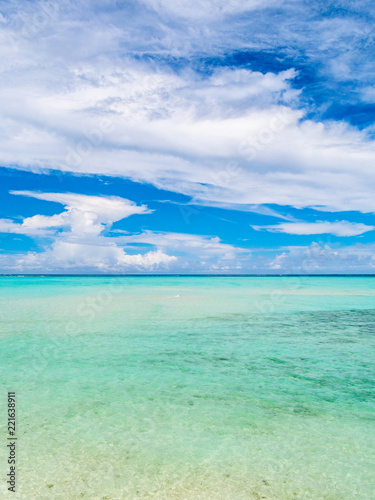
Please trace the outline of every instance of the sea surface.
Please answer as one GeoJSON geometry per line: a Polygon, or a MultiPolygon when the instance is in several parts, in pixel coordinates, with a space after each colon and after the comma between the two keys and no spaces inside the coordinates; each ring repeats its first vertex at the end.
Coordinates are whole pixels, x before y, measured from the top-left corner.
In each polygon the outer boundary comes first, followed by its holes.
{"type": "Polygon", "coordinates": [[[0,277],[0,347],[1,471],[0,498],[33,499],[184,499],[240,500],[245,499],[310,500],[375,500],[375,277],[0,277]],[[4,475],[8,472],[6,415],[7,390],[17,393],[17,493],[8,493],[4,475]]]}

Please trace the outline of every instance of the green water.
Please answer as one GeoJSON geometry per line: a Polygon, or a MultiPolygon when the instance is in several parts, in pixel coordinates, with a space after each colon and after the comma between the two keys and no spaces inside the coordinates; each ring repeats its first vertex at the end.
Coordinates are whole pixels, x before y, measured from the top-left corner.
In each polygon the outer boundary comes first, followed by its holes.
{"type": "Polygon", "coordinates": [[[344,277],[185,278],[0,277],[1,348],[0,352],[1,464],[1,498],[44,499],[250,499],[351,500],[375,498],[375,404],[374,400],[375,278],[344,277]],[[17,391],[17,494],[6,492],[6,391],[17,391]]]}

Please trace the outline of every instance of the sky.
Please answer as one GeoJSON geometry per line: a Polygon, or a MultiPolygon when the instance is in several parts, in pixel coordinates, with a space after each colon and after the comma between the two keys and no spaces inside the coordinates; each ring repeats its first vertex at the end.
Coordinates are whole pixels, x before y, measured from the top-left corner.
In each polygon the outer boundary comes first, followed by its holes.
{"type": "Polygon", "coordinates": [[[294,274],[375,273],[375,58],[374,9],[371,1],[243,0],[116,0],[0,1],[0,274],[143,274],[294,274]]]}

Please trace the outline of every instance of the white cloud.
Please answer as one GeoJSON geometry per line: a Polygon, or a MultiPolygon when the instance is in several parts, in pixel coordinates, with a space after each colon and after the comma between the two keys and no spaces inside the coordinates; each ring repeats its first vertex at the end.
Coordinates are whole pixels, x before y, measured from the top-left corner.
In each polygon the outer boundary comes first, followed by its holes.
{"type": "Polygon", "coordinates": [[[257,230],[264,230],[277,233],[284,233],[296,235],[305,235],[328,234],[345,237],[346,236],[356,236],[375,229],[375,226],[370,226],[360,223],[353,223],[346,221],[341,221],[337,222],[314,222],[310,223],[306,222],[286,222],[275,225],[263,226],[251,226],[257,230]]]}
{"type": "Polygon", "coordinates": [[[197,273],[229,271],[227,272],[240,272],[241,269],[251,264],[252,258],[250,250],[232,245],[224,243],[217,237],[202,235],[167,232],[145,231],[139,234],[135,234],[120,236],[117,239],[128,248],[139,248],[139,246],[146,248],[151,245],[161,249],[163,252],[172,253],[179,258],[174,266],[169,268],[177,272],[199,272],[197,273]]]}
{"type": "Polygon", "coordinates": [[[162,15],[167,13],[178,18],[199,19],[212,19],[212,17],[220,17],[224,15],[245,12],[269,7],[275,5],[280,5],[280,1],[272,0],[189,0],[176,0],[172,2],[168,0],[140,0],[145,4],[149,6],[162,15]]]}
{"type": "Polygon", "coordinates": [[[374,103],[375,101],[375,87],[373,86],[370,86],[363,88],[361,92],[362,96],[362,100],[369,103],[374,103]]]}
{"type": "Polygon", "coordinates": [[[375,155],[375,143],[367,133],[341,123],[301,121],[305,112],[292,106],[298,97],[289,83],[294,71],[262,74],[245,70],[217,70],[210,78],[187,74],[178,77],[166,72],[150,72],[148,82],[142,88],[142,79],[146,78],[148,68],[130,61],[130,68],[117,70],[111,62],[95,76],[96,67],[85,64],[68,88],[45,88],[45,82],[33,82],[33,91],[20,93],[20,82],[10,82],[2,94],[3,128],[0,159],[3,165],[39,171],[49,168],[71,172],[125,177],[192,196],[198,203],[225,204],[245,208],[250,204],[272,204],[315,207],[336,211],[357,210],[365,212],[375,212],[373,200],[375,181],[372,168],[375,155]],[[232,176],[231,167],[237,165],[237,172],[232,176]]]}
{"type": "Polygon", "coordinates": [[[111,273],[152,271],[162,266],[167,266],[177,258],[167,255],[159,250],[148,252],[144,254],[126,254],[123,250],[107,239],[101,238],[90,244],[78,243],[72,241],[56,240],[51,247],[42,252],[31,252],[0,256],[0,267],[3,272],[96,272],[111,273]]]}
{"type": "Polygon", "coordinates": [[[72,237],[65,233],[56,237],[51,245],[47,246],[43,252],[29,252],[17,254],[0,256],[0,269],[4,272],[104,272],[148,272],[162,270],[169,272],[238,272],[252,260],[249,250],[222,243],[218,237],[204,236],[189,234],[145,231],[139,234],[129,234],[112,237],[106,237],[89,234],[84,235],[80,238],[72,237]]]}
{"type": "Polygon", "coordinates": [[[290,247],[264,265],[271,271],[277,271],[294,274],[303,273],[344,273],[353,272],[364,273],[373,272],[375,268],[375,247],[373,244],[361,245],[359,244],[348,247],[334,247],[328,244],[321,244],[314,242],[310,246],[298,247],[290,247]]]}
{"type": "Polygon", "coordinates": [[[128,255],[123,249],[118,247],[115,242],[107,238],[96,239],[94,244],[77,243],[70,241],[64,241],[58,240],[53,244],[52,249],[47,251],[42,257],[42,261],[49,266],[59,267],[64,269],[97,268],[102,271],[109,271],[114,270],[119,271],[123,269],[127,270],[131,267],[141,269],[151,269],[157,267],[161,264],[168,264],[176,260],[176,257],[167,255],[159,250],[147,252],[143,255],[139,254],[128,255]]]}
{"type": "MultiPolygon", "coordinates": [[[[100,8],[97,13],[85,12],[89,20],[83,21],[79,5],[65,2],[46,18],[45,24],[29,39],[22,32],[22,27],[33,19],[39,7],[34,3],[19,17],[21,4],[15,3],[3,36],[8,47],[1,51],[0,90],[0,163],[5,166],[40,172],[47,169],[125,177],[193,196],[198,203],[245,207],[250,204],[277,204],[337,211],[356,210],[373,213],[375,143],[369,131],[330,121],[317,122],[305,119],[310,110],[292,84],[297,73],[292,68],[286,71],[262,73],[246,69],[218,68],[207,74],[187,68],[175,72],[158,60],[178,46],[182,28],[179,23],[167,24],[158,16],[167,11],[175,19],[195,14],[209,24],[207,28],[189,32],[188,39],[195,40],[208,57],[221,51],[217,35],[210,23],[211,10],[236,12],[255,8],[256,17],[273,3],[243,2],[199,2],[199,7],[184,1],[175,3],[149,0],[148,4],[156,12],[135,9],[130,25],[126,6],[113,12],[110,5],[105,17],[100,8]],[[154,26],[154,38],[149,43],[141,34],[148,22],[154,26]],[[223,183],[220,179],[234,162],[240,171],[223,183]],[[156,55],[152,62],[131,56],[143,52],[156,55]]],[[[316,51],[335,50],[336,43],[353,31],[358,38],[361,32],[354,20],[324,20],[313,25],[325,35],[316,51]]],[[[235,33],[222,21],[227,36],[220,37],[221,43],[232,44],[235,33]]],[[[185,54],[180,48],[178,56],[188,56],[199,51],[188,42],[185,54]]],[[[268,28],[270,44],[278,43],[271,24],[268,28]]],[[[254,51],[265,44],[259,37],[252,41],[254,51]]],[[[258,18],[245,21],[261,26],[266,20],[258,18]]],[[[289,42],[288,30],[284,30],[281,35],[289,42]]],[[[281,5],[289,13],[290,1],[281,5]]]]}
{"type": "Polygon", "coordinates": [[[107,197],[91,196],[72,193],[42,193],[26,191],[13,191],[12,194],[32,197],[43,200],[63,204],[65,208],[64,212],[51,216],[37,215],[23,219],[22,223],[18,223],[4,219],[0,220],[0,232],[29,235],[35,237],[47,237],[53,241],[40,252],[30,252],[0,256],[0,264],[2,271],[35,272],[42,270],[50,272],[66,272],[71,271],[96,272],[119,272],[131,269],[138,271],[155,269],[159,266],[167,266],[177,258],[163,253],[159,248],[142,254],[136,253],[128,254],[118,244],[118,238],[109,238],[102,235],[103,231],[111,228],[113,222],[120,220],[135,214],[146,214],[151,212],[145,205],[137,205],[131,201],[120,197],[107,197]]]}
{"type": "Polygon", "coordinates": [[[97,220],[102,223],[111,223],[117,221],[135,214],[144,214],[152,212],[144,205],[137,205],[133,202],[124,198],[113,196],[106,197],[102,196],[94,196],[72,193],[45,193],[30,191],[10,191],[11,194],[25,196],[61,204],[69,211],[77,209],[82,212],[93,213],[97,216],[97,220]]]}
{"type": "Polygon", "coordinates": [[[136,243],[150,244],[158,247],[172,250],[175,252],[186,252],[190,255],[196,253],[202,256],[207,255],[213,256],[214,255],[220,256],[220,258],[229,260],[235,257],[236,253],[249,253],[248,250],[235,247],[231,245],[222,243],[219,237],[202,236],[193,234],[162,232],[145,231],[141,233],[123,236],[119,236],[118,240],[129,245],[136,243]]]}
{"type": "MultiPolygon", "coordinates": [[[[20,234],[31,235],[38,235],[42,236],[47,232],[43,230],[46,226],[43,227],[43,224],[40,224],[36,227],[31,227],[25,226],[21,223],[17,223],[11,220],[7,219],[0,219],[0,233],[20,234]]],[[[47,227],[51,227],[48,224],[47,227]]]]}
{"type": "MultiPolygon", "coordinates": [[[[294,80],[298,75],[313,80],[311,88],[331,91],[338,103],[358,95],[365,101],[371,102],[374,71],[369,51],[373,43],[372,25],[366,17],[371,13],[365,2],[346,4],[346,16],[336,15],[323,3],[307,4],[297,0],[282,1],[234,0],[225,1],[149,0],[121,3],[110,0],[88,2],[2,2],[0,48],[0,165],[36,172],[45,172],[51,169],[78,174],[97,174],[127,178],[191,196],[196,204],[265,212],[264,204],[310,207],[324,211],[348,211],[375,212],[373,196],[375,188],[373,127],[361,129],[338,121],[320,120],[319,103],[311,104],[315,97],[295,89],[294,80]],[[263,72],[218,66],[229,63],[241,52],[250,64],[259,57],[284,67],[285,61],[304,61],[300,68],[263,72]]],[[[61,203],[66,210],[51,217],[36,215],[18,223],[8,220],[0,221],[0,230],[17,234],[44,235],[72,245],[98,243],[99,248],[108,246],[109,242],[98,241],[114,221],[135,214],[147,214],[147,208],[125,200],[67,194],[18,192],[41,199],[61,203]]],[[[222,242],[206,238],[201,241],[176,235],[168,236],[149,237],[164,247],[183,251],[183,245],[207,251],[207,261],[217,252],[238,257],[239,251],[224,247],[222,242]]],[[[304,226],[294,225],[270,226],[268,230],[314,234],[323,230],[339,235],[361,234],[371,226],[357,225],[304,226]]],[[[121,261],[123,255],[110,248],[111,257],[103,255],[110,263],[121,261]]]]}
{"type": "Polygon", "coordinates": [[[134,214],[146,214],[150,212],[145,205],[138,206],[129,200],[117,197],[106,197],[90,196],[72,193],[43,193],[27,191],[12,191],[13,195],[21,195],[63,204],[65,208],[64,212],[51,216],[37,215],[26,218],[20,224],[7,220],[0,220],[0,231],[37,237],[41,236],[48,237],[52,242],[44,247],[44,251],[0,256],[0,266],[2,271],[31,272],[96,272],[142,272],[155,270],[159,268],[173,272],[205,272],[210,269],[215,272],[241,269],[243,264],[251,258],[248,250],[224,243],[217,237],[178,233],[145,231],[138,234],[130,234],[113,231],[111,236],[103,236],[103,230],[110,231],[112,223],[134,214]]]}
{"type": "Polygon", "coordinates": [[[103,231],[110,228],[113,222],[120,220],[135,214],[146,214],[152,212],[144,205],[137,205],[132,201],[122,198],[113,196],[109,197],[90,196],[86,195],[71,193],[44,193],[28,191],[11,191],[11,194],[31,197],[64,205],[66,210],[62,213],[51,216],[37,215],[23,219],[22,223],[17,223],[7,220],[0,220],[0,231],[2,232],[33,235],[52,234],[49,230],[63,228],[70,231],[70,235],[74,235],[79,238],[98,235],[103,231]]]}

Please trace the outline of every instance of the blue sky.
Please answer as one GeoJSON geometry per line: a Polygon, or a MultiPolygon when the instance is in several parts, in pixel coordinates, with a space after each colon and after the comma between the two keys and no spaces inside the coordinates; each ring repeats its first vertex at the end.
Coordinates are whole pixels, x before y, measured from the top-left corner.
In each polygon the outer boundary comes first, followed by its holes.
{"type": "Polygon", "coordinates": [[[89,1],[22,1],[0,2],[0,179],[0,273],[375,273],[375,154],[374,19],[370,1],[324,2],[257,0],[196,0],[89,1]]]}

